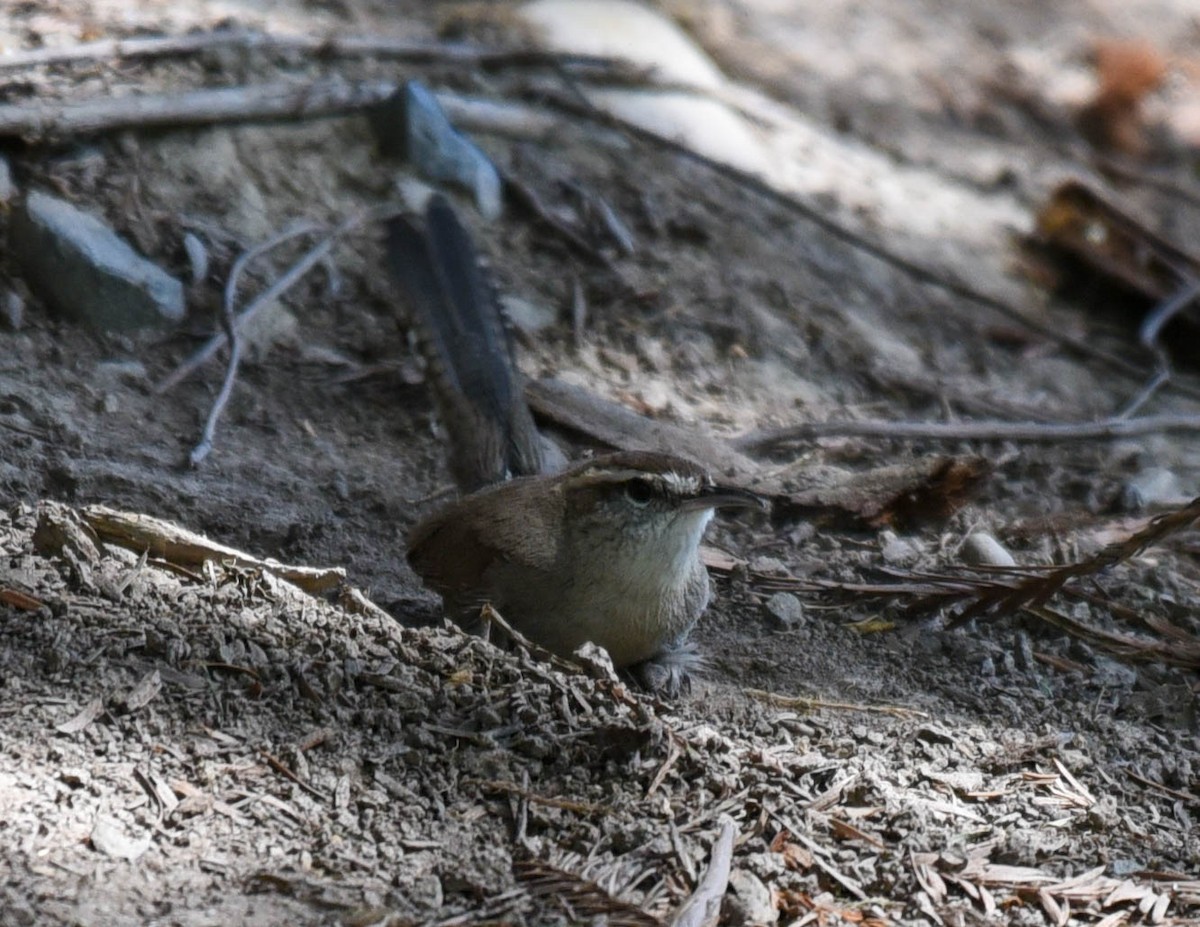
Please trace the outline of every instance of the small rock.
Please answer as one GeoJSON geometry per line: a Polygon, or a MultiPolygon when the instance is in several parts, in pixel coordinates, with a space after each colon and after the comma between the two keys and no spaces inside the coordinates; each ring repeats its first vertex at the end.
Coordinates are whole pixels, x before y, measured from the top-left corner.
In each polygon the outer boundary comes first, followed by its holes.
{"type": "Polygon", "coordinates": [[[58,779],[68,786],[73,789],[81,788],[88,785],[92,780],[92,775],[88,769],[80,767],[65,767],[59,770],[58,779]]]}
{"type": "Polygon", "coordinates": [[[884,530],[879,537],[882,545],[881,554],[886,563],[897,565],[911,564],[919,558],[921,552],[910,542],[900,538],[893,532],[884,530]]]}
{"type": "Polygon", "coordinates": [[[1036,665],[1031,639],[1025,630],[1018,630],[1015,635],[1015,642],[1016,646],[1013,655],[1015,665],[1018,669],[1028,672],[1034,670],[1036,665]]]}
{"type": "Polygon", "coordinates": [[[62,200],[34,190],[13,213],[10,228],[10,245],[31,285],[57,310],[99,329],[126,330],[181,320],[185,313],[183,284],[137,252],[101,220],[62,200]]]}
{"type": "Polygon", "coordinates": [[[961,547],[960,556],[965,564],[979,566],[1012,567],[1017,565],[1012,555],[990,534],[982,532],[977,532],[968,536],[961,547]]]}
{"type": "Polygon", "coordinates": [[[771,892],[758,877],[743,869],[735,869],[730,873],[729,888],[722,905],[721,922],[738,925],[767,925],[777,923],[780,912],[773,902],[771,892]]]}
{"type": "Polygon", "coordinates": [[[93,848],[107,856],[134,861],[144,854],[149,849],[151,842],[149,838],[133,840],[124,834],[119,824],[107,818],[100,817],[95,822],[90,837],[93,848]]]}
{"type": "Polygon", "coordinates": [[[373,111],[371,123],[380,146],[385,154],[404,157],[427,179],[455,184],[471,193],[481,214],[490,221],[498,218],[502,211],[502,185],[499,173],[485,153],[467,136],[455,129],[432,93],[421,82],[409,81],[373,111]]]}
{"type": "Polygon", "coordinates": [[[1141,511],[1149,507],[1168,506],[1176,506],[1184,504],[1192,497],[1184,490],[1178,477],[1173,471],[1159,467],[1153,467],[1142,471],[1126,482],[1122,489],[1121,498],[1122,506],[1128,511],[1141,511]]]}
{"type": "Polygon", "coordinates": [[[18,331],[23,327],[24,313],[24,301],[15,291],[4,289],[0,292],[0,318],[11,331],[18,331]]]}
{"type": "Polygon", "coordinates": [[[749,563],[749,570],[753,573],[771,575],[787,575],[788,571],[786,566],[780,559],[766,556],[759,556],[752,559],[749,563]]]}
{"type": "Polygon", "coordinates": [[[147,372],[144,364],[139,360],[127,358],[113,358],[98,361],[95,368],[96,379],[108,382],[121,382],[135,384],[144,383],[147,379],[147,372]]]}
{"type": "Polygon", "coordinates": [[[10,164],[6,158],[0,155],[0,204],[7,204],[13,197],[16,192],[16,187],[12,177],[10,164]]]}
{"type": "Polygon", "coordinates": [[[188,232],[183,239],[183,246],[191,267],[191,283],[196,286],[207,278],[209,268],[208,251],[201,240],[194,233],[188,232]]]}
{"type": "Polygon", "coordinates": [[[615,683],[619,681],[610,655],[607,650],[589,641],[585,643],[575,651],[572,656],[584,669],[591,678],[615,683]]]}
{"type": "Polygon", "coordinates": [[[804,620],[803,605],[794,594],[786,592],[778,592],[771,596],[766,603],[766,609],[774,620],[774,624],[781,630],[790,630],[803,624],[804,620]]]}
{"type": "Polygon", "coordinates": [[[556,315],[555,310],[541,303],[535,303],[516,296],[502,296],[501,301],[505,317],[518,329],[528,334],[535,334],[553,325],[556,321],[556,315]]]}
{"type": "Polygon", "coordinates": [[[1092,658],[1095,670],[1094,682],[1107,688],[1114,689],[1132,688],[1138,683],[1138,674],[1136,670],[1114,659],[1101,655],[1096,655],[1092,658]]]}

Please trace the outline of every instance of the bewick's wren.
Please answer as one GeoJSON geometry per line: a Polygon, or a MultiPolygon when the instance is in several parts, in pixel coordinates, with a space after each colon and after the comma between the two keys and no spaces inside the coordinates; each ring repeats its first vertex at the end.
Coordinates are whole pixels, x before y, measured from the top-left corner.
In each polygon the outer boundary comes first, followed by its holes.
{"type": "Polygon", "coordinates": [[[522,382],[493,293],[476,260],[469,237],[445,200],[435,195],[426,208],[424,229],[405,219],[389,225],[389,258],[408,298],[429,365],[430,380],[449,440],[451,469],[463,490],[496,483],[452,503],[419,523],[409,535],[408,562],[429,587],[442,596],[449,616],[467,627],[476,625],[482,604],[491,603],[518,632],[563,657],[590,640],[606,649],[618,669],[643,664],[642,680],[669,689],[679,688],[694,657],[686,638],[710,600],[709,579],[698,552],[703,532],[718,506],[762,506],[762,498],[744,489],[717,486],[698,464],[667,454],[621,453],[598,457],[552,474],[548,446],[537,433],[522,394],[522,382]]]}
{"type": "Polygon", "coordinates": [[[564,657],[589,640],[605,648],[619,669],[661,656],[667,662],[684,651],[686,638],[710,600],[709,577],[698,553],[702,535],[718,506],[761,506],[761,498],[749,491],[715,485],[702,467],[672,455],[621,452],[584,462],[556,475],[519,479],[467,496],[425,519],[410,533],[408,561],[429,587],[443,596],[448,613],[468,624],[488,601],[522,634],[564,657]]]}

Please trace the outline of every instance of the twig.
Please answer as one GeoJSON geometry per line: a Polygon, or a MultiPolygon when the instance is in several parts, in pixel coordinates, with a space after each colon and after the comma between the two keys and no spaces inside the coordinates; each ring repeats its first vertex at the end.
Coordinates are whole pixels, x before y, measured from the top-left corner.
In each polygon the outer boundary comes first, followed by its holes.
{"type": "MultiPolygon", "coordinates": [[[[515,859],[512,864],[513,874],[523,889],[536,897],[554,898],[576,916],[568,918],[571,922],[590,921],[594,918],[602,923],[621,924],[630,927],[662,927],[661,922],[638,907],[615,897],[603,887],[574,873],[555,867],[540,859],[515,859]]],[[[471,923],[481,923],[480,911],[476,909],[467,920],[471,923]]],[[[461,923],[457,920],[452,922],[439,922],[439,927],[451,927],[451,923],[461,923]]]]}
{"type": "Polygon", "coordinates": [[[637,290],[626,278],[610,258],[594,246],[577,230],[569,223],[554,214],[531,187],[506,172],[504,176],[505,189],[509,199],[557,234],[571,249],[594,264],[603,268],[611,274],[628,294],[637,296],[637,290]]]}
{"type": "Polygon", "coordinates": [[[623,72],[634,68],[624,60],[601,56],[563,53],[534,49],[505,49],[458,43],[434,43],[379,36],[328,36],[278,35],[255,30],[219,29],[178,36],[139,37],[124,39],[104,39],[63,48],[45,48],[19,51],[0,58],[0,71],[108,59],[156,58],[188,55],[214,49],[232,49],[311,53],[321,57],[373,57],[421,63],[448,63],[484,67],[519,66],[583,66],[623,72]]]}
{"type": "Polygon", "coordinates": [[[177,382],[200,365],[227,341],[230,347],[229,359],[221,388],[210,409],[199,441],[189,454],[188,462],[191,467],[196,468],[211,452],[217,424],[231,396],[240,362],[242,347],[237,329],[264,305],[268,305],[288,288],[329,251],[335,236],[330,234],[260,296],[238,317],[234,312],[238,286],[243,272],[251,261],[279,245],[296,237],[322,230],[321,226],[305,224],[297,228],[286,230],[245,252],[236,260],[230,272],[224,292],[221,321],[223,330],[175,371],[159,388],[160,392],[177,382]]]}
{"type": "Polygon", "coordinates": [[[1141,784],[1165,794],[1172,798],[1190,803],[1200,803],[1200,797],[1193,793],[1170,788],[1163,784],[1143,776],[1128,768],[1124,770],[1128,777],[1141,784]]]}
{"type": "MultiPolygon", "coordinates": [[[[249,86],[62,102],[37,101],[28,103],[0,105],[0,138],[18,138],[30,144],[58,141],[80,135],[96,135],[128,128],[169,128],[255,121],[293,120],[349,114],[365,110],[388,99],[400,85],[384,80],[350,82],[337,77],[304,83],[280,82],[249,86]]],[[[469,131],[491,132],[526,137],[542,137],[559,125],[559,120],[527,106],[499,106],[496,102],[442,92],[434,95],[457,127],[469,131]]]]}
{"type": "Polygon", "coordinates": [[[516,629],[488,602],[481,607],[481,618],[486,625],[496,625],[515,643],[536,658],[545,661],[563,671],[575,674],[583,673],[583,668],[576,663],[558,656],[551,651],[532,641],[516,629]]]}
{"type": "Polygon", "coordinates": [[[530,803],[591,816],[601,816],[613,814],[614,809],[610,806],[577,800],[538,795],[528,788],[513,782],[498,780],[463,779],[462,785],[474,785],[485,791],[498,792],[514,795],[530,803]]]}
{"type": "Polygon", "coordinates": [[[564,428],[579,432],[607,445],[627,450],[649,450],[673,453],[692,458],[723,474],[733,474],[742,479],[750,479],[760,471],[757,463],[731,447],[722,438],[712,437],[663,421],[649,419],[620,404],[580,387],[551,377],[526,383],[525,396],[534,414],[564,428]]]}
{"type": "MultiPolygon", "coordinates": [[[[235,333],[247,321],[263,308],[270,305],[326,256],[331,249],[337,231],[331,231],[269,287],[253,300],[233,319],[231,328],[235,333]]],[[[229,331],[224,328],[213,336],[155,387],[155,392],[160,395],[175,387],[215,355],[229,338],[229,331]]],[[[247,263],[282,243],[300,236],[323,230],[323,226],[303,225],[282,232],[243,253],[237,260],[231,270],[225,293],[226,304],[231,301],[230,284],[236,289],[237,280],[247,263]]]]}
{"type": "Polygon", "coordinates": [[[1165,325],[1200,296],[1200,277],[1186,280],[1176,292],[1160,302],[1144,319],[1139,329],[1139,339],[1142,345],[1154,355],[1157,367],[1156,371],[1149,381],[1126,405],[1118,415],[1122,418],[1130,417],[1140,408],[1159,390],[1170,381],[1173,371],[1170,357],[1160,340],[1160,335],[1165,325]]]}
{"type": "Polygon", "coordinates": [[[219,88],[168,94],[154,94],[56,103],[41,101],[0,106],[0,137],[19,138],[32,144],[82,135],[91,135],[129,128],[180,127],[255,120],[311,118],[361,110],[386,100],[398,86],[392,81],[366,81],[350,82],[340,79],[325,79],[304,84],[278,82],[251,87],[219,88]]]}
{"type": "Polygon", "coordinates": [[[713,846],[709,868],[693,893],[682,906],[671,923],[671,927],[709,927],[716,924],[720,913],[721,903],[728,885],[734,841],[738,827],[730,817],[724,817],[721,822],[721,830],[713,846]]]}
{"type": "Polygon", "coordinates": [[[1108,440],[1148,434],[1200,431],[1200,415],[1165,414],[1138,418],[1110,418],[1080,423],[1031,423],[986,421],[947,423],[878,421],[843,421],[811,422],[753,432],[731,440],[733,446],[744,452],[758,452],[783,443],[834,436],[847,437],[871,437],[895,439],[924,439],[941,441],[984,440],[1036,442],[1063,442],[1089,440],[1108,440]]]}
{"type": "Polygon", "coordinates": [[[785,696],[769,691],[751,688],[743,688],[743,694],[776,707],[809,711],[817,709],[830,709],[883,714],[899,718],[920,718],[929,717],[926,712],[894,706],[882,705],[877,706],[849,703],[833,702],[796,696],[785,696]]]}
{"type": "Polygon", "coordinates": [[[845,875],[825,859],[826,851],[810,838],[804,834],[801,829],[778,813],[772,812],[770,814],[780,826],[788,830],[794,840],[806,847],[811,853],[814,864],[820,868],[862,902],[867,899],[867,894],[858,882],[845,875]]]}
{"type": "Polygon", "coordinates": [[[189,454],[188,461],[190,467],[194,468],[199,466],[212,450],[216,427],[220,417],[231,396],[241,358],[242,345],[236,329],[236,321],[233,310],[233,302],[237,276],[244,263],[240,258],[231,273],[226,290],[221,318],[222,328],[230,347],[229,359],[221,387],[210,409],[199,441],[189,454]]]}
{"type": "Polygon", "coordinates": [[[270,768],[291,781],[312,796],[324,802],[328,802],[332,799],[328,794],[304,781],[284,764],[261,747],[259,752],[270,768]]]}
{"type": "Polygon", "coordinates": [[[339,587],[345,581],[345,570],[341,568],[322,568],[288,565],[269,559],[263,559],[218,543],[170,522],[142,514],[122,512],[98,504],[82,508],[79,513],[86,525],[106,544],[113,544],[141,554],[147,550],[155,557],[184,568],[201,566],[206,562],[217,562],[237,568],[264,570],[314,595],[322,595],[339,587]]]}

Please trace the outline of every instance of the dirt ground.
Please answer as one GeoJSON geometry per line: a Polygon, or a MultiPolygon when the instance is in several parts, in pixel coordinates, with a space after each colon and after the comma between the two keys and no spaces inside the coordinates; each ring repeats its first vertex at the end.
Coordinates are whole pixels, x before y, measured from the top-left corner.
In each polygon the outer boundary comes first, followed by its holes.
{"type": "MultiPolygon", "coordinates": [[[[258,328],[211,455],[198,469],[182,467],[221,381],[219,362],[162,395],[152,388],[208,335],[232,259],[298,219],[334,222],[393,197],[406,168],[379,156],[363,116],[293,123],[121,132],[55,146],[7,147],[17,186],[44,188],[102,215],[144,253],[186,279],[185,232],[205,241],[211,270],[188,290],[189,320],[179,331],[99,335],[48,312],[6,255],[0,283],[27,301],[22,326],[0,328],[0,588],[22,592],[0,602],[0,924],[281,924],[668,923],[697,885],[724,816],[739,829],[723,923],[1190,923],[1200,919],[1200,686],[1200,534],[1188,529],[1110,569],[1056,607],[1082,625],[1166,647],[1149,655],[1024,614],[951,627],[938,612],[908,613],[912,596],[852,594],[844,584],[879,584],[958,568],[967,535],[988,531],[1027,566],[1076,562],[1200,493],[1200,438],[1193,432],[1070,442],[892,440],[834,436],[779,446],[756,455],[774,481],[802,492],[821,472],[857,473],[944,456],[989,464],[969,502],[949,515],[881,526],[788,516],[721,520],[708,537],[732,562],[698,631],[710,668],[690,694],[670,703],[448,630],[402,558],[406,531],[449,492],[432,405],[385,272],[377,227],[343,236],[325,271],[308,276],[258,328]],[[33,539],[48,503],[107,506],[169,519],[235,548],[292,564],[338,568],[385,613],[345,607],[249,568],[170,569],[115,546],[33,539]],[[790,582],[801,603],[771,597],[790,582]]],[[[785,203],[680,152],[554,107],[555,71],[240,51],[0,72],[6,103],[318,77],[421,79],[431,87],[543,106],[560,120],[552,139],[476,136],[497,164],[570,216],[575,188],[600,195],[634,232],[635,250],[591,260],[545,226],[513,213],[490,225],[464,209],[516,321],[526,374],[559,377],[657,418],[723,436],[824,419],[1082,422],[1117,413],[1143,385],[1097,356],[1102,351],[1151,369],[1137,338],[1138,311],[1091,288],[1054,298],[1019,268],[1015,239],[1058,181],[1082,177],[1178,244],[1200,240],[1195,147],[1158,139],[1120,182],[1100,172],[1071,117],[1092,84],[1085,53],[1095,37],[1139,35],[1170,56],[1195,48],[1200,22],[1187,0],[1123,5],[731,2],[665,5],[734,80],[766,91],[808,134],[795,196],[822,217],[922,267],[1018,307],[1040,330],[886,261],[785,203]]],[[[14,6],[0,37],[10,48],[235,23],[263,29],[513,42],[522,37],[505,5],[197,1],[185,5],[68,0],[14,6]]],[[[1194,361],[1176,330],[1179,370],[1139,414],[1198,415],[1194,361]]],[[[1183,67],[1149,103],[1148,120],[1177,130],[1195,87],[1183,67]]],[[[298,246],[250,275],[260,286],[297,258],[298,246]]]]}

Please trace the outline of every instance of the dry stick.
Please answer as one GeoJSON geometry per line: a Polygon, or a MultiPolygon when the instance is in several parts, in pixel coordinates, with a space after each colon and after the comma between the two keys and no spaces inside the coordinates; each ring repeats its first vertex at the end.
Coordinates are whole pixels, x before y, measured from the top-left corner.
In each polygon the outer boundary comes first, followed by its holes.
{"type": "MultiPolygon", "coordinates": [[[[239,317],[234,316],[234,306],[241,275],[249,262],[278,245],[297,236],[320,230],[320,226],[306,224],[297,229],[288,230],[244,253],[235,261],[225,287],[221,320],[223,333],[215,337],[218,349],[223,340],[230,344],[230,354],[221,388],[211,407],[200,439],[189,455],[188,462],[191,467],[197,467],[211,452],[217,424],[232,393],[241,357],[241,342],[236,329],[260,306],[270,301],[262,299],[282,282],[298,280],[304,273],[294,273],[305,261],[301,261],[263,294],[239,317]]],[[[321,244],[331,246],[333,238],[331,233],[321,244]]],[[[309,257],[320,249],[320,245],[309,252],[309,257]]],[[[305,266],[305,271],[313,265],[314,261],[305,266]]]]}
{"type": "MultiPolygon", "coordinates": [[[[235,330],[284,293],[327,255],[332,248],[335,232],[330,232],[269,287],[260,294],[237,315],[232,325],[235,330]]],[[[226,342],[228,334],[225,330],[214,335],[199,349],[184,361],[155,387],[155,393],[161,395],[173,388],[189,376],[215,355],[226,342]]],[[[247,261],[285,241],[298,236],[320,230],[321,226],[308,226],[282,233],[246,252],[240,257],[230,277],[231,282],[247,261]]]]}
{"type": "Polygon", "coordinates": [[[373,57],[422,63],[448,63],[483,66],[592,66],[604,69],[630,69],[630,65],[620,59],[601,56],[559,53],[534,49],[502,49],[459,43],[434,43],[375,36],[329,36],[277,35],[255,30],[226,29],[176,36],[162,36],[121,39],[104,39],[63,48],[46,48],[20,51],[0,57],[0,71],[32,67],[109,59],[156,58],[188,55],[213,49],[256,50],[311,53],[324,57],[373,57]]]}
{"type": "Polygon", "coordinates": [[[694,892],[680,909],[671,923],[671,927],[705,927],[716,924],[720,911],[721,903],[728,885],[734,841],[738,827],[730,817],[724,817],[721,822],[721,831],[713,846],[709,868],[694,892]]]}
{"type": "Polygon", "coordinates": [[[870,705],[827,701],[797,696],[787,696],[765,690],[750,688],[743,688],[743,694],[776,707],[806,711],[813,711],[819,709],[840,710],[883,714],[902,719],[928,717],[927,713],[918,710],[888,705],[870,705]]]}
{"type": "Polygon", "coordinates": [[[894,439],[924,439],[941,441],[984,440],[1032,442],[1063,442],[1102,439],[1107,440],[1150,434],[1200,431],[1200,415],[1164,414],[1133,419],[1113,418],[1081,423],[1033,423],[984,421],[953,423],[873,421],[843,421],[811,422],[754,432],[732,440],[731,444],[742,452],[756,452],[787,442],[835,436],[844,437],[870,437],[894,439]]]}
{"type": "Polygon", "coordinates": [[[324,802],[330,802],[331,798],[328,794],[306,782],[284,764],[265,749],[260,748],[259,753],[270,768],[291,781],[308,794],[324,802]]]}
{"type": "Polygon", "coordinates": [[[159,94],[57,103],[38,102],[0,106],[0,137],[18,137],[31,144],[70,136],[95,134],[127,128],[171,127],[254,120],[323,116],[363,109],[387,99],[398,87],[393,81],[350,81],[330,79],[300,85],[278,82],[258,86],[211,89],[174,94],[159,94]]]}
{"type": "Polygon", "coordinates": [[[240,363],[242,346],[237,332],[234,305],[238,280],[247,262],[255,252],[251,251],[243,254],[235,263],[231,271],[224,293],[221,318],[222,328],[230,347],[230,352],[225,375],[220,389],[210,409],[199,441],[189,454],[188,463],[191,468],[197,467],[211,452],[217,423],[231,395],[240,363]]]}
{"type": "MultiPolygon", "coordinates": [[[[18,138],[30,144],[132,128],[172,128],[236,122],[300,119],[350,114],[380,104],[398,89],[399,83],[381,80],[349,82],[336,77],[303,84],[277,82],[259,85],[68,102],[46,102],[0,105],[0,138],[18,138]]],[[[497,103],[440,91],[435,96],[455,125],[465,130],[536,138],[548,136],[560,122],[527,106],[500,107],[497,103]]]]}

